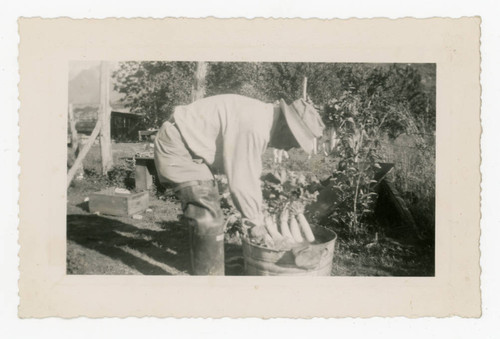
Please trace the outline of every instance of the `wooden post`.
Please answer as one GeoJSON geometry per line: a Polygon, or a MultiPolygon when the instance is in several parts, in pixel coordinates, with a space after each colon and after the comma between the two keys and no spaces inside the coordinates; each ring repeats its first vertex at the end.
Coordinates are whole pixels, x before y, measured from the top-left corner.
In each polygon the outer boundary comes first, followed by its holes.
{"type": "Polygon", "coordinates": [[[302,98],[305,100],[307,100],[307,77],[304,77],[303,81],[302,92],[302,98]]]}
{"type": "Polygon", "coordinates": [[[76,153],[78,149],[78,134],[77,134],[75,118],[74,117],[73,104],[69,104],[68,111],[68,120],[70,129],[72,150],[75,154],[76,153]]]}
{"type": "Polygon", "coordinates": [[[202,98],[205,96],[206,88],[205,89],[206,81],[207,80],[205,80],[208,68],[207,62],[197,62],[197,65],[195,73],[195,79],[193,88],[192,93],[192,100],[193,102],[202,98]]]}
{"type": "Polygon", "coordinates": [[[136,190],[140,191],[147,190],[151,188],[153,184],[153,179],[152,166],[154,169],[154,159],[139,158],[135,158],[135,186],[136,190]]]}
{"type": "Polygon", "coordinates": [[[100,71],[100,100],[99,119],[102,125],[100,131],[100,142],[101,156],[102,172],[105,176],[111,168],[113,164],[111,145],[111,120],[110,93],[110,83],[109,64],[102,60],[100,71]]]}
{"type": "Polygon", "coordinates": [[[91,135],[87,141],[87,142],[80,153],[79,152],[78,156],[70,170],[68,171],[67,180],[67,186],[68,188],[70,184],[77,171],[82,164],[83,160],[87,154],[94,142],[101,129],[101,122],[102,121],[98,120],[91,135]]]}
{"type": "MultiPolygon", "coordinates": [[[[71,139],[71,150],[73,153],[75,159],[77,158],[79,153],[80,147],[78,135],[76,128],[76,123],[74,115],[73,104],[69,104],[68,111],[68,120],[70,129],[71,139]]],[[[81,165],[80,167],[75,170],[78,174],[77,178],[82,178],[83,176],[83,168],[81,165]]]]}

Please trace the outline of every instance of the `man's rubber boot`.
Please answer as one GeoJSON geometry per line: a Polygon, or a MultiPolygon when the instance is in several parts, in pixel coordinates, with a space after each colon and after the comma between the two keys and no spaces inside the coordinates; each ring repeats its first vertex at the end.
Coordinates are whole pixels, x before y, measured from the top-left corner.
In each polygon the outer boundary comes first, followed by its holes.
{"type": "Polygon", "coordinates": [[[183,214],[183,223],[188,226],[190,234],[191,260],[193,275],[224,275],[224,221],[223,214],[220,208],[219,195],[217,185],[215,181],[198,181],[181,184],[177,192],[182,204],[183,214]]]}

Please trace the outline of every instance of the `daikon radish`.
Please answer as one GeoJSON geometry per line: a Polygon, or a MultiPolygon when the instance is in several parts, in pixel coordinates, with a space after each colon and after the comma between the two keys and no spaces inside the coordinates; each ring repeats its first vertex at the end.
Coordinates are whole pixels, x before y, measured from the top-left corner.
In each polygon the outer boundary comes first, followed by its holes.
{"type": "Polygon", "coordinates": [[[279,232],[277,222],[277,216],[273,215],[271,219],[273,228],[276,233],[274,237],[272,236],[275,243],[275,248],[280,250],[285,249],[291,248],[295,242],[291,236],[287,238],[285,237],[279,232]]]}
{"type": "Polygon", "coordinates": [[[295,242],[295,241],[290,231],[288,223],[289,219],[289,213],[287,208],[285,208],[282,213],[280,217],[280,229],[282,236],[290,241],[295,242]]]}
{"type": "Polygon", "coordinates": [[[283,184],[284,183],[287,181],[287,173],[285,169],[283,167],[280,172],[281,183],[283,184]]]}
{"type": "Polygon", "coordinates": [[[315,238],[310,226],[304,215],[301,213],[300,212],[297,216],[298,223],[302,232],[307,240],[307,241],[312,242],[316,239],[315,238]]]}
{"type": "Polygon", "coordinates": [[[265,225],[267,230],[269,234],[272,238],[275,244],[283,241],[283,237],[279,232],[277,226],[274,222],[272,217],[270,216],[266,216],[265,219],[265,225]]]}
{"type": "Polygon", "coordinates": [[[272,226],[276,233],[282,238],[283,238],[283,236],[279,231],[279,229],[277,223],[277,217],[276,215],[272,215],[271,222],[272,220],[272,226]]]}
{"type": "Polygon", "coordinates": [[[272,238],[269,234],[266,233],[264,236],[264,241],[265,245],[269,248],[274,248],[275,246],[275,244],[272,238]]]}
{"type": "Polygon", "coordinates": [[[276,229],[279,233],[277,223],[277,218],[275,214],[273,214],[271,218],[272,218],[273,225],[276,229]]]}
{"type": "Polygon", "coordinates": [[[289,222],[290,230],[290,231],[295,241],[300,243],[301,242],[305,241],[304,240],[301,233],[300,228],[296,219],[295,216],[292,215],[290,218],[290,224],[289,222]]]}

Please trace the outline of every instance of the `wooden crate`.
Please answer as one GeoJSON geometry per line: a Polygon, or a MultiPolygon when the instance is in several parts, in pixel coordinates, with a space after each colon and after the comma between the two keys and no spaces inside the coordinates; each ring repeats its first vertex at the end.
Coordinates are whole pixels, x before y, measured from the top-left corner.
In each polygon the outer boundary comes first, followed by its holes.
{"type": "Polygon", "coordinates": [[[149,197],[148,192],[143,192],[127,194],[116,193],[112,187],[98,192],[92,193],[89,198],[89,209],[91,213],[100,212],[98,213],[116,216],[127,216],[139,213],[148,208],[149,204],[149,197]]]}

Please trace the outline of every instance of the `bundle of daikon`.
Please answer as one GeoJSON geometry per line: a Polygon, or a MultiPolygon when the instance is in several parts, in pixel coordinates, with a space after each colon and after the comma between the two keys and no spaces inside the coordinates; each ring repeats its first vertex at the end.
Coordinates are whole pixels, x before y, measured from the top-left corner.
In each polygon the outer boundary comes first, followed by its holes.
{"type": "Polygon", "coordinates": [[[310,226],[303,213],[303,211],[286,205],[279,215],[279,221],[276,214],[272,215],[270,214],[266,215],[264,220],[266,232],[255,232],[250,234],[258,235],[249,239],[256,244],[267,246],[269,248],[281,250],[286,249],[290,249],[296,245],[315,241],[315,237],[310,226]],[[278,226],[278,220],[279,222],[279,229],[278,226]]]}

